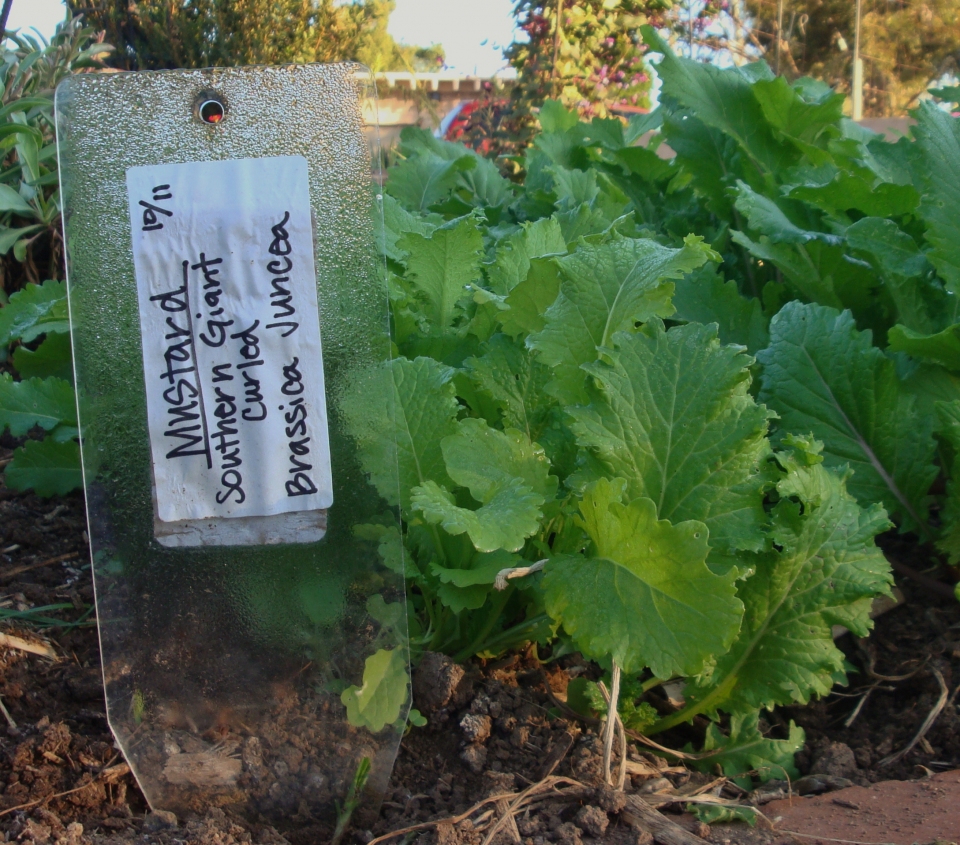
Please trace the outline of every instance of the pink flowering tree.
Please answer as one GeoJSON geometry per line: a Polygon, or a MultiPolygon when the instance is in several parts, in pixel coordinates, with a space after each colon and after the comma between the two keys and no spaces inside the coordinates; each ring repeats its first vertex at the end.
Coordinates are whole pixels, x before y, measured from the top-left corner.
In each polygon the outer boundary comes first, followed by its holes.
{"type": "MultiPolygon", "coordinates": [[[[513,13],[517,23],[518,37],[505,51],[505,57],[517,71],[517,82],[508,88],[496,88],[458,124],[452,138],[463,141],[484,154],[496,157],[510,156],[521,151],[537,132],[537,111],[547,98],[558,99],[587,119],[645,110],[650,107],[651,72],[644,59],[645,47],[640,38],[639,27],[647,22],[661,28],[675,26],[671,14],[673,0],[517,0],[513,13]]],[[[500,158],[506,173],[516,175],[516,166],[500,158]]]]}
{"type": "Polygon", "coordinates": [[[515,103],[528,102],[534,107],[549,97],[560,99],[569,107],[577,109],[583,117],[606,116],[618,109],[630,110],[648,108],[650,80],[638,27],[646,23],[661,26],[672,0],[518,0],[514,10],[519,30],[524,34],[506,50],[506,57],[518,73],[518,84],[514,97],[515,103]]]}

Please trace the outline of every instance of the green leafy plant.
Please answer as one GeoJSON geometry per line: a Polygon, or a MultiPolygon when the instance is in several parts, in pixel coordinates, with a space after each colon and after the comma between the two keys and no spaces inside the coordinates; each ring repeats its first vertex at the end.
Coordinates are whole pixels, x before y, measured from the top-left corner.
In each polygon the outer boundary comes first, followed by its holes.
{"type": "MultiPolygon", "coordinates": [[[[651,116],[586,121],[554,100],[539,110],[540,131],[524,154],[522,185],[503,180],[494,164],[466,148],[408,128],[381,200],[395,356],[358,380],[338,406],[387,508],[400,507],[402,532],[389,512],[353,529],[376,548],[385,567],[408,578],[411,615],[382,600],[367,610],[385,629],[408,622],[414,649],[442,650],[464,660],[538,641],[558,654],[577,649],[608,671],[607,759],[619,719],[650,735],[704,716],[712,722],[697,750],[698,763],[737,778],[781,777],[804,736],[794,724],[772,735],[762,729],[761,712],[826,694],[845,679],[845,662],[831,635],[835,625],[866,636],[872,600],[890,591],[890,570],[874,539],[890,529],[931,541],[952,562],[960,561],[960,482],[954,470],[960,442],[960,215],[960,123],[934,106],[921,106],[913,139],[889,143],[842,118],[842,98],[816,81],[777,79],[763,63],[725,70],[679,58],[648,28],[648,48],[663,55],[661,107],[651,116]],[[651,692],[668,682],[684,682],[682,706],[652,713],[651,692]]],[[[375,643],[359,684],[339,689],[351,722],[375,732],[400,720],[408,681],[405,655],[375,643]]],[[[65,438],[70,423],[49,409],[36,423],[65,438]]],[[[53,408],[56,390],[35,388],[53,408]]]]}
{"type": "Polygon", "coordinates": [[[18,343],[12,354],[12,363],[22,377],[16,381],[10,373],[0,373],[0,433],[7,429],[13,437],[22,437],[37,429],[44,431],[43,439],[29,439],[17,449],[5,470],[6,486],[22,490],[32,489],[40,496],[62,495],[82,485],[79,450],[76,405],[73,383],[65,284],[50,280],[41,285],[29,284],[22,290],[12,295],[7,305],[0,309],[0,349],[5,353],[11,344],[18,343]]]}
{"type": "Polygon", "coordinates": [[[960,485],[954,472],[960,443],[960,229],[960,122],[929,104],[919,108],[914,138],[890,143],[841,117],[843,98],[816,81],[777,79],[763,63],[723,70],[679,57],[649,28],[647,46],[661,54],[662,104],[652,116],[585,121],[553,100],[539,111],[540,130],[523,156],[523,184],[508,183],[472,151],[408,129],[386,185],[383,236],[397,355],[348,402],[348,416],[369,472],[389,504],[401,506],[405,532],[380,551],[393,567],[402,541],[413,605],[422,627],[415,647],[445,650],[459,658],[494,654],[531,640],[592,657],[608,671],[609,693],[577,687],[577,701],[596,713],[615,702],[628,729],[655,735],[704,714],[713,722],[698,752],[701,765],[748,778],[783,777],[804,737],[795,725],[772,737],[760,729],[762,711],[824,695],[845,678],[845,663],[831,636],[835,625],[866,636],[872,600],[890,590],[890,569],[874,539],[891,529],[931,542],[952,562],[960,561],[960,485]],[[650,691],[678,678],[685,682],[681,707],[651,715],[650,691]],[[377,471],[395,459],[401,470],[399,497],[377,471]],[[372,394],[393,396],[395,420],[372,407],[372,394]]]}
{"type": "Polygon", "coordinates": [[[60,202],[53,115],[53,91],[60,80],[71,73],[102,66],[98,58],[112,51],[112,46],[94,41],[94,30],[83,26],[78,17],[59,25],[50,44],[23,33],[5,38],[0,75],[3,91],[0,117],[0,257],[12,252],[13,262],[7,259],[4,264],[4,278],[0,286],[0,304],[25,282],[37,283],[44,278],[61,278],[63,253],[60,231],[60,202]]]}
{"type": "Polygon", "coordinates": [[[123,0],[69,0],[68,8],[118,47],[110,65],[125,70],[220,67],[301,62],[359,61],[374,71],[404,70],[429,71],[442,64],[443,51],[439,46],[419,47],[397,43],[387,31],[387,23],[394,6],[393,0],[356,0],[347,4],[330,0],[284,0],[266,3],[261,0],[207,0],[188,6],[171,6],[161,0],[143,0],[132,7],[123,0]]]}
{"type": "Polygon", "coordinates": [[[511,44],[505,55],[519,74],[514,98],[519,102],[528,102],[538,106],[548,98],[560,99],[565,105],[582,111],[585,116],[606,116],[610,108],[618,105],[647,106],[650,81],[642,56],[645,49],[639,37],[639,26],[672,6],[669,0],[627,0],[620,2],[605,0],[521,0],[515,7],[514,14],[519,29],[526,34],[526,39],[511,44]]]}
{"type": "Polygon", "coordinates": [[[3,273],[0,282],[0,361],[11,363],[0,374],[0,430],[19,438],[41,429],[44,433],[43,439],[28,439],[16,452],[4,471],[7,486],[47,496],[67,493],[82,484],[65,285],[62,281],[63,255],[60,227],[60,200],[53,118],[53,90],[60,80],[69,74],[101,66],[100,58],[113,48],[96,40],[92,29],[83,27],[78,17],[61,24],[49,44],[25,34],[14,34],[5,39],[0,75],[3,88],[0,123],[0,251],[3,273]]]}
{"type": "Polygon", "coordinates": [[[364,757],[360,761],[342,805],[337,801],[337,820],[331,844],[338,845],[342,840],[354,812],[360,803],[363,791],[369,778],[371,767],[370,758],[364,757]]]}

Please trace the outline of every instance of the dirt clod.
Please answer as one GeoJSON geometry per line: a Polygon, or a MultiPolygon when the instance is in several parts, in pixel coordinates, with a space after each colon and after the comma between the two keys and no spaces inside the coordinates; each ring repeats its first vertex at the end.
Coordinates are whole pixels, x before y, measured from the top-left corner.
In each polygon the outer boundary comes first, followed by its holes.
{"type": "Polygon", "coordinates": [[[428,715],[435,712],[450,702],[465,674],[464,669],[445,655],[433,652],[426,652],[413,675],[413,693],[415,705],[424,713],[428,715]]]}
{"type": "Polygon", "coordinates": [[[561,845],[582,845],[582,841],[578,827],[572,823],[567,822],[558,826],[554,832],[556,837],[554,841],[561,845]]]}
{"type": "Polygon", "coordinates": [[[179,823],[176,815],[169,811],[158,810],[148,813],[143,822],[143,830],[148,833],[156,833],[163,830],[177,829],[179,823]]]}
{"type": "Polygon", "coordinates": [[[794,782],[793,788],[800,796],[815,795],[847,788],[854,785],[852,781],[846,778],[827,775],[807,775],[794,782]]]}
{"type": "Polygon", "coordinates": [[[659,792],[666,792],[672,790],[673,786],[670,780],[664,777],[647,779],[641,787],[639,791],[644,794],[651,794],[659,792]]]}
{"type": "Polygon", "coordinates": [[[478,745],[470,745],[460,754],[460,758],[467,766],[472,773],[477,774],[482,773],[487,759],[487,749],[478,745]]]}
{"type": "Polygon", "coordinates": [[[574,819],[575,824],[585,833],[596,838],[602,837],[606,831],[609,824],[609,819],[607,813],[595,806],[588,805],[581,808],[574,819]]]}
{"type": "Polygon", "coordinates": [[[626,797],[623,791],[617,790],[607,786],[602,786],[597,788],[595,795],[595,799],[597,806],[607,813],[619,813],[626,807],[626,797]]]}
{"type": "Polygon", "coordinates": [[[856,756],[853,750],[846,744],[834,741],[827,743],[814,753],[810,769],[812,774],[819,775],[825,775],[843,778],[849,778],[858,768],[856,756]]]}
{"type": "Polygon", "coordinates": [[[464,736],[469,743],[483,743],[490,737],[492,722],[490,716],[473,713],[468,713],[460,720],[460,727],[464,736]]]}
{"type": "Polygon", "coordinates": [[[461,839],[452,823],[443,823],[436,826],[435,841],[436,845],[461,845],[461,839]]]}

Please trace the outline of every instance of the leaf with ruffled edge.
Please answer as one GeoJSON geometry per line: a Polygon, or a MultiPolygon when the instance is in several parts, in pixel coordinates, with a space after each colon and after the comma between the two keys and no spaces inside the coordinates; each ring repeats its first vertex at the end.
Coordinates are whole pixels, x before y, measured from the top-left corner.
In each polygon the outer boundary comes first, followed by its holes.
{"type": "Polygon", "coordinates": [[[523,431],[528,438],[535,441],[557,407],[557,401],[543,390],[551,376],[550,370],[525,349],[502,334],[496,334],[483,346],[483,356],[466,359],[464,363],[470,378],[479,389],[493,400],[501,410],[503,426],[523,431]]]}
{"type": "Polygon", "coordinates": [[[74,440],[59,442],[51,436],[41,441],[30,440],[14,452],[13,458],[5,469],[5,482],[8,487],[19,490],[33,490],[38,496],[45,497],[65,494],[82,486],[83,478],[81,469],[79,444],[74,440]]]}
{"type": "Polygon", "coordinates": [[[458,405],[452,380],[454,370],[428,358],[407,359],[398,358],[357,378],[339,404],[347,422],[347,429],[357,442],[362,465],[383,497],[392,505],[400,504],[405,511],[410,508],[410,490],[430,479],[443,485],[449,482],[440,446],[441,439],[455,431],[458,405]]]}
{"type": "Polygon", "coordinates": [[[542,449],[517,430],[497,431],[479,419],[465,419],[458,424],[456,433],[444,438],[441,445],[448,474],[456,484],[467,489],[481,507],[475,510],[460,505],[449,490],[429,481],[412,491],[412,506],[421,512],[428,522],[441,525],[448,533],[455,535],[467,532],[476,549],[484,553],[502,549],[518,551],[526,538],[538,530],[544,502],[554,497],[558,480],[549,474],[550,467],[542,449]]]}
{"type": "Polygon", "coordinates": [[[763,366],[760,399],[780,416],[783,431],[811,433],[824,443],[825,464],[834,467],[849,465],[855,472],[847,487],[862,504],[881,502],[890,513],[900,515],[904,529],[926,530],[927,494],[937,474],[933,461],[936,445],[932,436],[934,421],[918,411],[916,400],[899,381],[894,363],[873,345],[870,332],[859,332],[849,312],[791,301],[771,321],[771,345],[756,356],[763,366]]]}
{"type": "Polygon", "coordinates": [[[949,402],[939,401],[935,403],[938,422],[937,434],[946,444],[947,458],[944,462],[948,477],[946,493],[940,516],[941,525],[937,546],[948,558],[949,563],[955,565],[960,562],[960,476],[960,408],[960,400],[954,400],[949,402]]]}
{"type": "Polygon", "coordinates": [[[561,624],[583,653],[593,659],[613,659],[627,672],[637,672],[648,666],[658,678],[699,673],[713,657],[726,651],[739,629],[743,608],[735,593],[735,572],[717,576],[707,567],[708,529],[700,522],[688,521],[673,525],[666,520],[658,521],[654,502],[643,497],[624,505],[620,501],[625,485],[622,479],[602,479],[589,488],[582,501],[580,522],[593,544],[586,556],[563,556],[548,561],[542,583],[548,613],[561,624]]]}
{"type": "Polygon", "coordinates": [[[451,535],[467,534],[478,551],[490,552],[500,549],[516,551],[521,548],[526,538],[538,531],[543,497],[526,487],[520,479],[513,479],[495,487],[477,510],[458,506],[452,493],[430,480],[412,490],[411,507],[421,512],[428,523],[438,524],[451,535]]]}
{"type": "Polygon", "coordinates": [[[437,594],[445,606],[458,613],[465,609],[476,609],[482,606],[493,591],[493,587],[497,574],[503,569],[525,565],[517,555],[501,550],[490,553],[477,553],[470,562],[468,568],[456,569],[443,566],[435,562],[431,563],[430,569],[440,582],[437,588],[437,594]]]}
{"type": "Polygon", "coordinates": [[[17,382],[8,374],[0,374],[0,434],[7,427],[14,437],[20,437],[37,425],[48,432],[63,423],[75,428],[77,422],[75,393],[71,382],[57,378],[33,378],[17,382]]]}
{"type": "Polygon", "coordinates": [[[766,437],[769,412],[756,404],[749,392],[751,359],[740,347],[720,345],[715,327],[692,324],[667,330],[655,320],[635,334],[620,333],[615,339],[615,348],[607,353],[609,360],[584,367],[596,381],[589,389],[590,405],[567,408],[577,440],[594,458],[604,475],[626,478],[630,497],[644,496],[653,500],[660,518],[676,522],[693,519],[704,522],[710,529],[711,546],[721,550],[736,549],[759,550],[764,542],[763,490],[767,482],[758,469],[770,448],[766,437]]]}
{"type": "Polygon", "coordinates": [[[547,218],[524,224],[521,230],[498,242],[494,261],[486,267],[492,290],[501,295],[506,295],[527,278],[532,259],[553,254],[565,254],[568,249],[558,222],[555,218],[547,218]]]}
{"type": "Polygon", "coordinates": [[[763,736],[759,728],[759,715],[757,711],[735,713],[731,716],[728,734],[724,735],[717,724],[710,724],[707,728],[702,753],[691,761],[693,766],[702,771],[713,772],[716,766],[720,766],[724,774],[746,789],[753,788],[753,775],[763,782],[773,779],[791,779],[800,776],[793,762],[794,754],[802,748],[805,741],[804,731],[791,720],[787,739],[771,739],[763,736]]]}
{"type": "Polygon", "coordinates": [[[42,285],[28,284],[21,290],[11,295],[9,301],[0,311],[0,347],[5,347],[15,339],[19,339],[25,343],[30,342],[43,333],[66,333],[70,331],[65,285],[62,281],[47,280],[42,285]]]}
{"type": "Polygon", "coordinates": [[[777,488],[782,500],[774,509],[771,535],[775,548],[756,556],[756,573],[741,583],[737,594],[746,607],[742,628],[730,651],[720,657],[712,671],[689,684],[685,690],[686,710],[660,721],[657,730],[685,721],[695,712],[715,716],[717,708],[738,712],[793,703],[806,704],[812,696],[826,695],[844,672],[844,655],[834,644],[832,626],[841,625],[859,637],[866,636],[873,624],[869,615],[874,597],[887,594],[892,580],[889,565],[873,538],[891,525],[881,505],[862,508],[846,490],[847,477],[816,463],[810,465],[806,454],[796,459],[780,455],[786,471],[777,488]]]}
{"type": "Polygon", "coordinates": [[[433,328],[440,331],[449,329],[462,308],[461,300],[467,295],[467,287],[480,277],[480,252],[482,248],[482,238],[476,217],[467,216],[448,222],[426,236],[410,231],[399,239],[396,246],[410,254],[406,259],[407,272],[402,279],[421,303],[423,315],[433,328]]]}
{"type": "Polygon", "coordinates": [[[384,727],[397,721],[404,707],[408,703],[409,679],[407,655],[405,649],[398,648],[390,650],[381,649],[366,659],[361,686],[352,685],[342,692],[341,701],[347,709],[347,718],[352,726],[366,728],[374,733],[381,731],[384,727]]]}
{"type": "Polygon", "coordinates": [[[541,361],[554,370],[554,377],[548,389],[566,404],[586,401],[585,375],[580,365],[597,360],[598,350],[610,345],[615,332],[632,329],[639,322],[645,322],[655,316],[667,317],[675,311],[670,301],[674,286],[666,282],[680,277],[717,256],[699,237],[688,236],[680,250],[665,247],[650,239],[630,239],[615,233],[603,244],[582,242],[573,253],[555,260],[561,271],[562,279],[558,298],[546,311],[544,328],[528,338],[528,345],[538,352],[541,361]]]}

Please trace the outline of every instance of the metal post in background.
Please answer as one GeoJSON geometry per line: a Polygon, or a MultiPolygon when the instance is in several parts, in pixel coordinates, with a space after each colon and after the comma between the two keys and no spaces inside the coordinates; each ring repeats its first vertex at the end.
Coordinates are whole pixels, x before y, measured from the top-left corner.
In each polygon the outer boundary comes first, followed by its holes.
{"type": "Polygon", "coordinates": [[[782,34],[783,12],[784,0],[778,0],[777,5],[776,51],[775,68],[776,75],[780,76],[781,70],[781,54],[782,34]]]}
{"type": "Polygon", "coordinates": [[[862,120],[863,102],[863,66],[860,54],[861,6],[863,0],[856,0],[853,64],[852,95],[852,118],[857,121],[862,120]]]}

